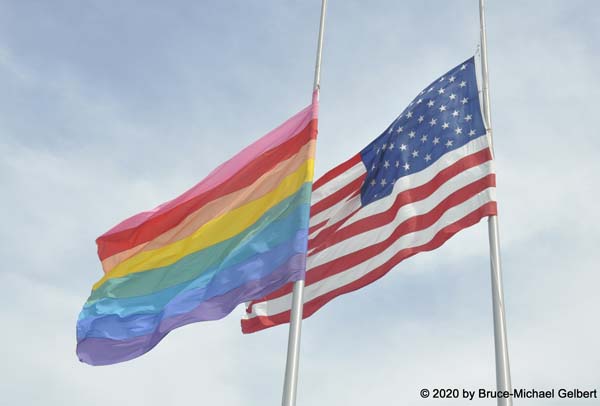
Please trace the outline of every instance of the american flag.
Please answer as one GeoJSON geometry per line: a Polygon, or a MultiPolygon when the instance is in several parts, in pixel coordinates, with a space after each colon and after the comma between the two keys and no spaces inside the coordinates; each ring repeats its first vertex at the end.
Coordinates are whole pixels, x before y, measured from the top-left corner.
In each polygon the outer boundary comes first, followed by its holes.
{"type": "MultiPolygon", "coordinates": [[[[429,251],[439,247],[457,232],[478,222],[481,218],[496,214],[495,177],[491,152],[481,113],[475,70],[474,58],[470,58],[428,85],[392,123],[384,132],[359,153],[322,176],[313,186],[303,316],[308,317],[337,296],[356,290],[382,277],[404,259],[423,251],[429,251]]],[[[292,283],[264,298],[251,302],[242,321],[242,332],[249,333],[289,322],[292,299],[292,283]]]]}

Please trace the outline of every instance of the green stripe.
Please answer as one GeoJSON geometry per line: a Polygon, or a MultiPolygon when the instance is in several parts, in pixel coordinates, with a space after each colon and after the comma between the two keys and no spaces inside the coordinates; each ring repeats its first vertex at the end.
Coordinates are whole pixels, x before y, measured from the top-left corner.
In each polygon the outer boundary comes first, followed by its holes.
{"type": "MultiPolygon", "coordinates": [[[[253,224],[241,233],[231,238],[182,258],[174,264],[142,272],[134,273],[118,278],[109,279],[102,285],[92,292],[86,304],[87,307],[103,297],[120,298],[145,295],[197,278],[205,271],[217,266],[222,267],[229,266],[242,261],[262,250],[266,250],[281,243],[290,237],[285,233],[277,232],[278,223],[282,222],[300,205],[309,205],[312,186],[312,182],[305,182],[299,190],[270,209],[253,224]],[[259,233],[264,235],[253,245],[253,240],[259,233]]],[[[300,221],[304,224],[297,224],[298,229],[308,227],[308,215],[300,221]]]]}

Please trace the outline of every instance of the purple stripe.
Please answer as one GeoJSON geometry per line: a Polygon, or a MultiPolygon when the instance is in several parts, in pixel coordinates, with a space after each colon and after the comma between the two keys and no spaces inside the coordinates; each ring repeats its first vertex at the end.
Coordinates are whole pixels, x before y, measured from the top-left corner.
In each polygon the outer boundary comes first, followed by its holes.
{"type": "Polygon", "coordinates": [[[230,313],[238,304],[263,297],[267,294],[289,282],[303,279],[306,259],[305,254],[295,254],[287,262],[263,279],[251,281],[223,295],[212,298],[202,303],[191,311],[161,321],[154,333],[125,340],[114,340],[103,338],[86,338],[77,345],[77,354],[80,360],[91,365],[109,365],[129,360],[138,357],[152,349],[172,330],[187,324],[201,321],[216,320],[224,317],[230,313]]]}

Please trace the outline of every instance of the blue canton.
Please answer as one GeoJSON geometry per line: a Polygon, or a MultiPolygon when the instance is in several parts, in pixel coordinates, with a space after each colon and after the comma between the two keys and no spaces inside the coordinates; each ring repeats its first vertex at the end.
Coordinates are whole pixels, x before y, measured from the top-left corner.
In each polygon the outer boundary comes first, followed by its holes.
{"type": "Polygon", "coordinates": [[[381,135],[361,151],[361,156],[368,173],[361,189],[361,201],[364,206],[390,194],[397,179],[416,173],[428,167],[449,151],[459,148],[474,139],[485,135],[486,131],[481,115],[475,71],[474,58],[471,58],[445,74],[425,88],[381,135]]]}

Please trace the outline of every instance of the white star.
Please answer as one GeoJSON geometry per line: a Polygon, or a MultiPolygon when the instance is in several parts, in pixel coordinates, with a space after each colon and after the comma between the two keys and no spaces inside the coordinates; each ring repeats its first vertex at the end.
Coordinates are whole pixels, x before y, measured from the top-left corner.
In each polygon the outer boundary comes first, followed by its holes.
{"type": "Polygon", "coordinates": [[[447,129],[449,127],[449,123],[445,122],[444,122],[442,126],[442,129],[447,129]]]}
{"type": "Polygon", "coordinates": [[[387,168],[385,169],[389,168],[390,164],[389,161],[386,160],[383,166],[385,167],[383,168],[387,168]]]}
{"type": "Polygon", "coordinates": [[[403,127],[401,126],[395,131],[398,133],[402,133],[403,131],[403,127]]]}
{"type": "Polygon", "coordinates": [[[467,65],[463,64],[460,69],[462,71],[466,69],[466,66],[467,65]]]}
{"type": "Polygon", "coordinates": [[[405,151],[407,148],[408,147],[404,144],[401,144],[400,149],[401,151],[405,151]]]}
{"type": "Polygon", "coordinates": [[[387,148],[387,144],[384,143],[381,148],[383,150],[385,150],[387,148]]]}
{"type": "Polygon", "coordinates": [[[453,111],[452,115],[453,117],[457,117],[459,115],[459,111],[455,110],[456,111],[453,111]]]}
{"type": "Polygon", "coordinates": [[[400,162],[398,161],[395,162],[395,166],[397,169],[400,165],[400,162]]]}
{"type": "Polygon", "coordinates": [[[425,143],[426,142],[428,137],[427,135],[423,135],[420,139],[422,143],[425,143]]]}
{"type": "Polygon", "coordinates": [[[446,107],[447,106],[443,105],[441,107],[440,105],[439,111],[441,112],[446,111],[446,107]]]}
{"type": "Polygon", "coordinates": [[[382,179],[380,183],[382,185],[380,186],[385,186],[387,183],[385,179],[382,179]]]}
{"type": "Polygon", "coordinates": [[[423,99],[421,98],[419,98],[416,102],[416,104],[418,104],[422,103],[423,99]]]}
{"type": "Polygon", "coordinates": [[[406,170],[404,171],[408,171],[410,169],[410,165],[407,163],[406,162],[403,166],[403,168],[406,170]]]}
{"type": "Polygon", "coordinates": [[[406,115],[407,118],[411,118],[413,115],[413,114],[410,110],[406,115]]]}
{"type": "Polygon", "coordinates": [[[426,154],[426,156],[424,158],[426,162],[429,162],[431,160],[431,156],[430,154],[426,154]]]}
{"type": "Polygon", "coordinates": [[[433,117],[429,123],[431,127],[432,126],[436,125],[437,121],[438,120],[434,118],[433,117]]]}
{"type": "Polygon", "coordinates": [[[393,130],[393,125],[388,129],[387,133],[390,134],[391,134],[391,133],[393,130]]]}
{"type": "Polygon", "coordinates": [[[456,95],[453,93],[449,96],[450,100],[454,100],[456,99],[456,95]]]}
{"type": "Polygon", "coordinates": [[[462,99],[461,102],[463,104],[467,104],[468,102],[468,97],[467,99],[466,97],[462,99]]]}
{"type": "Polygon", "coordinates": [[[474,136],[476,134],[475,130],[470,130],[468,134],[470,136],[474,136]]]}
{"type": "Polygon", "coordinates": [[[442,94],[446,91],[442,88],[441,88],[438,90],[438,94],[442,94]]]}
{"type": "Polygon", "coordinates": [[[460,85],[461,88],[466,86],[466,81],[462,81],[461,80],[460,85]]]}
{"type": "Polygon", "coordinates": [[[437,145],[440,141],[439,137],[434,137],[433,141],[432,141],[434,145],[437,145]]]}
{"type": "Polygon", "coordinates": [[[371,170],[374,171],[376,169],[376,165],[374,164],[372,164],[371,170]]]}
{"type": "Polygon", "coordinates": [[[446,144],[445,143],[446,147],[450,148],[453,144],[453,141],[452,140],[448,140],[446,144]]]}
{"type": "Polygon", "coordinates": [[[420,115],[422,116],[419,116],[418,121],[420,123],[422,123],[424,120],[424,116],[420,115]]]}
{"type": "Polygon", "coordinates": [[[430,92],[434,90],[434,87],[432,87],[428,89],[428,92],[430,92]]]}
{"type": "Polygon", "coordinates": [[[445,77],[441,77],[439,81],[440,82],[444,81],[445,79],[445,77]]]}
{"type": "Polygon", "coordinates": [[[390,150],[392,150],[394,147],[394,143],[390,143],[389,147],[387,148],[390,150]]]}
{"type": "Polygon", "coordinates": [[[375,186],[376,182],[374,178],[370,183],[372,185],[370,186],[375,186]]]}
{"type": "Polygon", "coordinates": [[[419,152],[418,150],[414,150],[412,153],[412,156],[416,158],[417,156],[418,158],[419,152]]]}
{"type": "Polygon", "coordinates": [[[428,107],[433,107],[435,103],[433,100],[430,100],[427,104],[428,107]]]}
{"type": "Polygon", "coordinates": [[[454,82],[456,78],[454,77],[456,76],[452,76],[449,78],[449,82],[454,82]]]}
{"type": "Polygon", "coordinates": [[[463,134],[462,133],[462,128],[458,127],[454,130],[457,135],[463,134]]]}
{"type": "Polygon", "coordinates": [[[409,134],[409,138],[411,138],[411,139],[415,137],[416,133],[413,131],[412,130],[409,134]]]}
{"type": "Polygon", "coordinates": [[[470,121],[472,118],[472,116],[470,115],[466,115],[468,116],[465,116],[464,120],[466,121],[470,121]]]}

